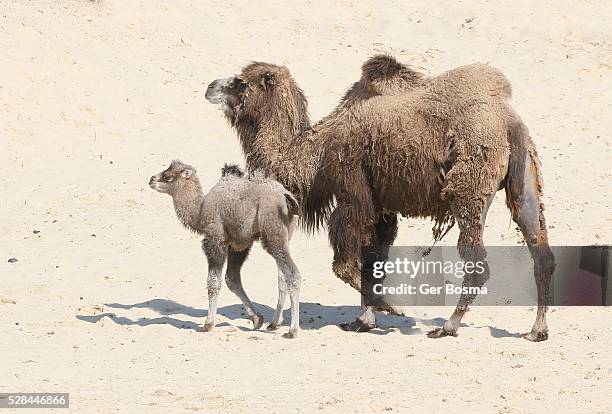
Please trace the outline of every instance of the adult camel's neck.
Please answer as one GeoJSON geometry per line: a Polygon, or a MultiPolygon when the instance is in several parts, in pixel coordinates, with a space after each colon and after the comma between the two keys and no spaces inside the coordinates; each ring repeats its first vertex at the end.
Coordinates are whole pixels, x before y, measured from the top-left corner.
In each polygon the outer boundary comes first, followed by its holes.
{"type": "Polygon", "coordinates": [[[308,116],[306,101],[298,87],[294,87],[267,97],[267,103],[265,107],[259,106],[255,109],[244,110],[231,121],[237,132],[246,158],[246,165],[249,172],[262,167],[270,173],[302,202],[305,198],[313,179],[320,154],[312,133],[308,116]]]}
{"type": "Polygon", "coordinates": [[[312,183],[321,154],[322,148],[319,135],[313,133],[309,125],[304,125],[300,128],[296,128],[291,122],[263,122],[259,125],[253,140],[245,146],[245,140],[241,139],[246,157],[247,168],[251,171],[258,168],[264,168],[289,190],[293,193],[300,203],[305,199],[312,183]]]}

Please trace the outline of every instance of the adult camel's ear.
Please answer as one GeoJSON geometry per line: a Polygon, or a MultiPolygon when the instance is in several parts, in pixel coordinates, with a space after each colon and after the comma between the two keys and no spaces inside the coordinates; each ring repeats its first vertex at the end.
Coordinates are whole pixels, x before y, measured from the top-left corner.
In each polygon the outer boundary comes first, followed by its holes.
{"type": "Polygon", "coordinates": [[[272,72],[268,71],[264,73],[260,82],[261,86],[266,90],[273,87],[276,83],[275,76],[272,72]]]}
{"type": "Polygon", "coordinates": [[[190,179],[193,175],[194,171],[188,168],[186,169],[184,169],[181,173],[182,177],[186,179],[190,179]]]}

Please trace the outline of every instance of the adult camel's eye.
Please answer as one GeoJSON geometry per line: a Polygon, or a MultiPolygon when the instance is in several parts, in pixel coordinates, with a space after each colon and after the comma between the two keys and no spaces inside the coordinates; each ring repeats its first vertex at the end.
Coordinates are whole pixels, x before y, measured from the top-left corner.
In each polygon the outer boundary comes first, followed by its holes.
{"type": "Polygon", "coordinates": [[[162,175],[162,180],[166,182],[172,182],[174,179],[174,177],[170,175],[164,175],[163,177],[162,175]]]}

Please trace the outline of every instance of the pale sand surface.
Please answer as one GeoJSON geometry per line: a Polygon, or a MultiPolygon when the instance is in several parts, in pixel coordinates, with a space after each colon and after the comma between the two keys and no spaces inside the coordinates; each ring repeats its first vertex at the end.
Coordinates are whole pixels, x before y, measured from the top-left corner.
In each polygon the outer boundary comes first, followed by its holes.
{"type": "MultiPolygon", "coordinates": [[[[431,75],[472,61],[488,62],[501,69],[513,83],[513,105],[530,128],[543,160],[548,225],[552,244],[610,243],[610,152],[612,69],[612,9],[608,1],[488,2],[436,2],[436,7],[404,2],[270,2],[256,3],[179,1],[4,1],[0,2],[0,117],[2,218],[0,222],[0,391],[46,391],[71,392],[71,413],[281,412],[569,412],[598,413],[612,412],[612,310],[608,308],[556,308],[549,314],[550,341],[534,344],[515,337],[530,328],[536,313],[532,308],[474,308],[466,317],[458,338],[427,339],[424,332],[450,315],[451,308],[415,308],[409,318],[381,317],[382,328],[368,334],[344,333],[335,324],[353,320],[358,311],[359,295],[331,274],[331,250],[323,233],[312,238],[298,231],[291,246],[302,275],[302,332],[296,341],[283,340],[278,333],[252,332],[237,299],[225,287],[220,300],[220,325],[214,333],[196,333],[206,314],[205,263],[197,238],[178,226],[169,199],[148,189],[147,179],[177,157],[195,165],[207,188],[217,180],[223,161],[243,161],[236,138],[217,109],[202,98],[209,81],[234,73],[252,59],[286,64],[308,97],[314,121],[331,110],[347,86],[358,78],[362,61],[376,52],[387,51],[431,75]]],[[[269,321],[276,298],[276,270],[272,259],[257,246],[244,269],[245,288],[269,321]]],[[[512,246],[520,242],[500,192],[489,215],[486,243],[512,246]]],[[[397,244],[430,244],[429,221],[402,220],[397,244]]],[[[458,234],[454,230],[443,242],[453,245],[458,234]]]]}

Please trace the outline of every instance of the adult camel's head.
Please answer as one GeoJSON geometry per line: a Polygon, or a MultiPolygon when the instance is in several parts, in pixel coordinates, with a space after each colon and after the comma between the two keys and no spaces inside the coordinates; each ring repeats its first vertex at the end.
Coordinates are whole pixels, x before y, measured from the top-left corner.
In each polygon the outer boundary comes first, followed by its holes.
{"type": "Polygon", "coordinates": [[[310,127],[307,109],[307,103],[302,91],[294,81],[286,67],[262,62],[255,62],[245,66],[239,75],[215,80],[209,84],[205,94],[206,99],[211,103],[221,105],[224,113],[230,124],[238,130],[242,140],[252,138],[247,135],[256,135],[263,132],[261,128],[270,128],[289,135],[293,138],[310,127]]]}

